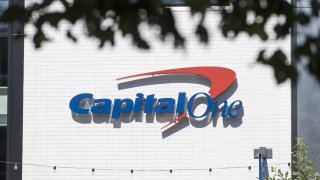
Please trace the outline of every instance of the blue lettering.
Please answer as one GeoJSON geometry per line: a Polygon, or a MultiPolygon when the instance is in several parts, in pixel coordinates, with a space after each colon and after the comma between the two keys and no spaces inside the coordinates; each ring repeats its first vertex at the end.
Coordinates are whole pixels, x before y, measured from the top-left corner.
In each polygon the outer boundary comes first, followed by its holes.
{"type": "Polygon", "coordinates": [[[151,95],[148,95],[146,99],[146,104],[144,110],[145,113],[152,113],[153,105],[153,103],[158,99],[154,98],[154,94],[151,95]]]}
{"type": "Polygon", "coordinates": [[[144,99],[144,95],[142,93],[138,93],[136,94],[137,98],[136,97],[135,102],[134,106],[133,111],[137,113],[138,112],[140,112],[143,104],[144,99]]]}
{"type": "MultiPolygon", "coordinates": [[[[115,99],[113,107],[112,109],[112,100],[108,99],[98,99],[94,100],[93,94],[87,93],[78,94],[71,99],[69,103],[69,106],[72,112],[78,114],[89,114],[90,112],[93,114],[112,114],[112,118],[119,118],[121,114],[144,111],[144,113],[152,113],[153,111],[157,113],[174,113],[176,109],[176,113],[181,113],[185,112],[186,94],[185,92],[179,92],[178,99],[176,105],[176,100],[172,98],[161,98],[157,99],[154,94],[149,95],[144,98],[144,93],[137,93],[134,101],[128,98],[124,99],[115,99]],[[155,106],[153,105],[157,102],[155,106]]],[[[190,117],[195,118],[201,118],[207,116],[210,111],[212,111],[211,117],[214,117],[218,115],[217,112],[221,111],[222,118],[236,118],[242,115],[240,111],[243,105],[241,100],[237,100],[233,102],[228,106],[227,100],[224,100],[220,103],[215,100],[212,100],[208,93],[200,92],[193,95],[187,103],[187,111],[190,117]],[[205,112],[200,115],[195,115],[194,110],[198,100],[200,100],[196,98],[200,95],[204,96],[204,100],[207,105],[205,112]]]]}
{"type": "Polygon", "coordinates": [[[156,105],[154,109],[154,112],[161,113],[172,113],[174,112],[175,100],[172,98],[160,98],[157,102],[161,104],[156,105]]]}
{"type": "Polygon", "coordinates": [[[223,118],[227,118],[228,116],[227,112],[228,114],[227,109],[228,111],[228,103],[225,99],[223,102],[219,104],[219,106],[223,103],[223,108],[221,114],[221,115],[223,118]]]}
{"type": "Polygon", "coordinates": [[[240,112],[234,113],[236,111],[242,108],[242,101],[238,100],[237,100],[233,102],[232,102],[229,107],[228,110],[228,116],[232,118],[237,118],[240,114],[240,112]],[[235,104],[238,102],[238,103],[236,106],[235,104]]]}
{"type": "Polygon", "coordinates": [[[81,108],[79,106],[81,101],[85,99],[92,99],[93,95],[94,94],[86,93],[82,93],[84,94],[80,94],[73,97],[70,101],[69,106],[72,112],[79,114],[87,114],[89,113],[89,109],[81,108]]]}
{"type": "Polygon", "coordinates": [[[208,94],[201,92],[194,94],[190,99],[187,106],[188,112],[191,117],[196,118],[200,118],[206,116],[210,111],[212,102],[211,98],[208,94]],[[194,113],[192,111],[192,106],[193,102],[195,99],[197,95],[198,95],[201,94],[205,95],[205,96],[207,100],[207,108],[206,110],[202,115],[198,116],[194,115],[194,113]]]}
{"type": "Polygon", "coordinates": [[[179,92],[177,105],[176,112],[179,113],[183,113],[185,110],[185,105],[186,93],[184,92],[179,92]]]}
{"type": "Polygon", "coordinates": [[[112,118],[119,118],[121,112],[122,113],[128,113],[132,111],[133,109],[133,101],[131,99],[125,98],[127,99],[115,99],[114,104],[113,110],[112,113],[112,118]],[[124,105],[126,106],[123,106],[124,105]]]}
{"type": "Polygon", "coordinates": [[[112,103],[110,99],[98,99],[94,101],[95,105],[91,108],[91,112],[94,114],[110,114],[111,109],[111,105],[112,103]]]}

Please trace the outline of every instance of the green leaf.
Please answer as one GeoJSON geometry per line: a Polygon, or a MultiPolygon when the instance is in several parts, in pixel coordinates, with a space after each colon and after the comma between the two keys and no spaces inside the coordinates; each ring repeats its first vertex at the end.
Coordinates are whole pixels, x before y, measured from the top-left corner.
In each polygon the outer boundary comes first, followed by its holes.
{"type": "Polygon", "coordinates": [[[289,63],[284,53],[280,50],[275,51],[275,52],[271,57],[267,58],[264,56],[265,52],[263,49],[259,54],[257,60],[260,63],[271,66],[274,70],[274,75],[278,83],[284,82],[286,80],[290,78],[295,82],[297,78],[298,73],[295,67],[289,63]]]}
{"type": "Polygon", "coordinates": [[[206,44],[207,44],[209,40],[209,36],[207,31],[205,27],[201,24],[200,24],[197,26],[196,33],[198,36],[200,40],[200,42],[202,42],[206,44]]]}

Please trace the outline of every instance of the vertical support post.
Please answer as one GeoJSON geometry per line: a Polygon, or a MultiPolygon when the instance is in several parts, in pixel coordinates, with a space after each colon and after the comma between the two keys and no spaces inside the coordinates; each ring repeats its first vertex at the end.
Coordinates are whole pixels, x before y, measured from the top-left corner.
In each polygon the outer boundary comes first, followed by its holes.
{"type": "Polygon", "coordinates": [[[263,180],[263,172],[262,161],[263,155],[261,154],[259,154],[259,180],[263,180]]]}
{"type": "Polygon", "coordinates": [[[269,176],[268,166],[267,159],[272,159],[272,150],[271,148],[261,147],[258,149],[254,149],[254,159],[259,159],[259,180],[262,180],[268,178],[269,176]]]}
{"type": "MultiPolygon", "coordinates": [[[[24,23],[19,21],[15,21],[9,24],[8,43],[9,43],[8,56],[8,100],[7,111],[8,115],[7,128],[7,148],[6,161],[12,162],[14,163],[6,163],[6,180],[22,180],[22,166],[20,163],[22,162],[23,130],[23,73],[24,67],[23,63],[24,59],[24,36],[23,38],[24,30],[24,23]]],[[[10,0],[10,6],[15,5],[24,8],[24,0],[10,0]]]]}

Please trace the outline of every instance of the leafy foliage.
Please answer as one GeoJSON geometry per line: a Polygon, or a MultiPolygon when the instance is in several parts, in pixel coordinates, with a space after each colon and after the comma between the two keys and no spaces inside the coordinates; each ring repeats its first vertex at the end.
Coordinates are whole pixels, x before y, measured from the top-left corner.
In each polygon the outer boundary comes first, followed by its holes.
{"type": "MultiPolygon", "coordinates": [[[[303,139],[299,138],[297,139],[297,143],[294,148],[293,156],[295,160],[293,161],[293,165],[294,169],[293,174],[296,178],[294,179],[301,180],[320,180],[319,172],[313,173],[315,174],[312,173],[313,169],[313,164],[311,160],[309,160],[309,156],[308,147],[304,141],[303,139]]],[[[320,156],[318,159],[318,160],[320,164],[320,156]]]]}
{"type": "Polygon", "coordinates": [[[292,180],[292,178],[290,177],[288,172],[282,172],[281,169],[275,168],[276,167],[271,167],[271,172],[275,174],[273,175],[275,176],[267,178],[267,180],[292,180]]]}
{"type": "MultiPolygon", "coordinates": [[[[294,158],[293,163],[293,173],[294,179],[299,180],[320,180],[320,172],[317,172],[313,173],[313,165],[312,161],[309,160],[309,156],[308,147],[303,139],[299,138],[298,137],[296,145],[294,146],[293,157],[294,158]]],[[[271,172],[275,174],[271,177],[267,178],[267,180],[289,180],[293,179],[288,175],[288,172],[282,172],[281,169],[278,169],[274,167],[271,167],[271,172]]],[[[318,157],[318,161],[320,164],[320,157],[318,157]]]]}
{"type": "MultiPolygon", "coordinates": [[[[53,27],[58,28],[60,22],[65,21],[71,24],[70,28],[66,32],[66,37],[76,42],[77,38],[72,32],[72,25],[74,25],[79,21],[84,22],[87,37],[98,39],[102,48],[107,43],[113,46],[116,45],[115,32],[117,31],[121,32],[123,36],[130,36],[134,45],[140,48],[149,49],[150,47],[148,40],[143,37],[140,26],[146,24],[153,29],[161,41],[166,41],[169,37],[173,37],[173,45],[177,48],[183,48],[186,40],[179,31],[176,26],[176,20],[170,8],[164,4],[162,0],[75,0],[71,1],[65,0],[44,0],[41,2],[36,2],[30,5],[25,8],[18,5],[14,5],[8,8],[0,17],[0,21],[7,22],[18,21],[31,24],[36,28],[36,32],[32,36],[36,48],[41,47],[42,43],[50,40],[43,28],[46,23],[53,27]],[[62,6],[63,11],[48,11],[53,4],[58,4],[62,6]]],[[[308,29],[314,20],[319,18],[319,11],[320,5],[318,0],[302,0],[310,3],[309,11],[297,11],[295,4],[291,4],[286,0],[215,0],[217,4],[228,4],[231,8],[225,8],[221,7],[219,27],[223,35],[227,38],[235,38],[242,33],[258,37],[263,41],[271,40],[275,42],[297,33],[304,39],[292,49],[295,58],[298,62],[305,58],[308,62],[305,68],[320,82],[320,41],[319,37],[320,27],[313,27],[312,34],[306,31],[298,32],[293,28],[297,26],[302,29],[308,29]],[[273,32],[267,32],[266,27],[271,18],[284,19],[273,25],[273,32]],[[250,14],[254,14],[253,21],[249,22],[248,19],[250,14]],[[275,33],[275,38],[268,33],[275,33]]],[[[273,67],[275,76],[278,83],[291,79],[295,82],[298,74],[294,63],[290,63],[282,49],[276,49],[269,58],[264,56],[265,50],[261,50],[258,54],[256,62],[273,67]]],[[[182,0],[185,6],[189,7],[192,15],[200,14],[201,18],[195,28],[195,33],[198,37],[200,42],[207,44],[210,36],[203,22],[205,21],[207,11],[211,8],[212,2],[209,0],[182,0]]]]}

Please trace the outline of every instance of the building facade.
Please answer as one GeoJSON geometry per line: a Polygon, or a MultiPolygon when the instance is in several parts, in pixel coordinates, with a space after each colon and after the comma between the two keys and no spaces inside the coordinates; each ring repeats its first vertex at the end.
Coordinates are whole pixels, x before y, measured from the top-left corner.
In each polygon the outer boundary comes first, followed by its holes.
{"type": "MultiPolygon", "coordinates": [[[[263,43],[257,39],[243,35],[233,41],[223,38],[218,29],[218,12],[209,11],[205,23],[210,25],[210,42],[208,46],[199,45],[193,34],[194,21],[185,7],[173,7],[174,14],[177,19],[177,26],[187,38],[186,50],[174,50],[170,42],[163,43],[158,42],[151,29],[143,27],[145,31],[143,35],[153,43],[151,51],[143,51],[133,48],[129,38],[123,38],[118,33],[116,47],[97,48],[97,42],[82,36],[85,32],[80,22],[72,31],[81,37],[77,44],[66,40],[64,31],[69,25],[61,23],[59,32],[48,27],[44,28],[54,40],[36,51],[30,38],[23,39],[21,35],[32,33],[34,29],[16,24],[9,25],[5,33],[1,37],[4,54],[8,51],[7,56],[1,55],[1,63],[9,68],[1,68],[3,93],[2,104],[7,104],[7,108],[2,107],[0,113],[4,114],[2,123],[7,135],[6,175],[8,179],[171,179],[255,179],[258,175],[258,161],[254,156],[254,149],[265,147],[272,149],[272,158],[267,160],[267,167],[277,167],[290,172],[292,141],[304,131],[304,126],[299,130],[301,120],[306,118],[297,112],[304,112],[298,96],[303,97],[307,90],[300,90],[302,86],[294,87],[288,82],[278,85],[273,78],[273,71],[254,62],[258,51],[263,48],[271,50],[281,46],[289,57],[295,41],[289,38],[282,41],[263,43]],[[210,72],[224,68],[236,73],[232,82],[223,88],[229,76],[226,72],[221,74],[221,82],[212,87],[217,76],[204,77],[204,68],[210,68],[210,72]],[[159,99],[173,100],[173,111],[159,101],[148,106],[146,102],[141,104],[142,110],[134,110],[139,101],[139,94],[159,99]],[[216,94],[213,100],[228,106],[220,106],[203,113],[210,107],[215,106],[204,95],[212,96],[222,87],[223,92],[216,94]],[[188,115],[184,117],[177,109],[182,100],[188,115]],[[73,100],[83,94],[88,96],[76,102],[76,109],[72,104],[73,100]],[[241,109],[236,107],[228,111],[234,102],[241,103],[241,109]],[[147,74],[126,79],[121,78],[142,73],[147,74]],[[131,101],[135,103],[131,109],[126,109],[131,101]],[[179,98],[181,93],[185,95],[183,99],[179,98]],[[163,70],[170,70],[170,72],[157,72],[163,70]],[[82,114],[78,109],[87,111],[82,114]],[[145,107],[151,107],[150,113],[145,107]],[[171,120],[177,120],[173,125],[171,120]],[[198,118],[192,116],[196,116],[205,115],[198,118]]],[[[22,2],[17,0],[9,3],[23,3],[27,5],[33,1],[22,2]]],[[[59,10],[59,5],[51,8],[59,10]]]]}

